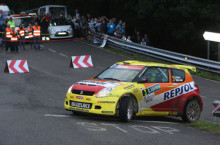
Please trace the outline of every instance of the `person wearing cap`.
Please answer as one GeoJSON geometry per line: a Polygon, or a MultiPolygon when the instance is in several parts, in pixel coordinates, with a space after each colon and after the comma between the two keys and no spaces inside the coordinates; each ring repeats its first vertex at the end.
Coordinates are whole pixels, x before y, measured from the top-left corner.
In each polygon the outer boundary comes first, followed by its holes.
{"type": "Polygon", "coordinates": [[[33,26],[34,42],[34,49],[36,49],[36,43],[38,43],[38,49],[40,49],[40,39],[41,27],[37,24],[39,23],[35,22],[35,26],[33,26]]]}
{"type": "Polygon", "coordinates": [[[12,51],[11,44],[10,40],[11,42],[11,36],[12,38],[11,32],[10,25],[7,25],[6,29],[5,30],[5,43],[6,47],[5,51],[8,52],[9,52],[8,49],[10,48],[12,51]]]}
{"type": "Polygon", "coordinates": [[[25,50],[25,29],[24,29],[22,24],[20,24],[18,29],[17,30],[19,42],[19,48],[21,51],[22,47],[23,45],[23,50],[25,50]]]}
{"type": "Polygon", "coordinates": [[[11,28],[15,27],[15,23],[13,19],[12,18],[11,16],[7,24],[11,25],[10,26],[10,28],[11,28]]]}
{"type": "Polygon", "coordinates": [[[13,51],[18,52],[18,38],[17,31],[15,31],[15,27],[12,27],[11,34],[12,35],[11,40],[11,45],[12,45],[11,49],[12,47],[11,51],[13,52],[15,52],[13,51]]]}

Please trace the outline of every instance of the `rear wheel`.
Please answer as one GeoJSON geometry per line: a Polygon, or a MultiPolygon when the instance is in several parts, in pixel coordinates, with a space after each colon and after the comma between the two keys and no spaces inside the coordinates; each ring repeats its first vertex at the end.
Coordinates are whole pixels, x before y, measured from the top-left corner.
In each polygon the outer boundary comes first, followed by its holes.
{"type": "Polygon", "coordinates": [[[190,100],[186,105],[184,109],[184,111],[182,117],[183,121],[186,122],[193,122],[199,119],[201,112],[201,106],[198,100],[194,99],[192,100],[190,100]]]}
{"type": "Polygon", "coordinates": [[[130,121],[133,117],[134,113],[134,105],[133,101],[131,97],[127,97],[127,96],[123,98],[122,99],[120,105],[119,112],[119,116],[120,120],[126,122],[130,121]]]}

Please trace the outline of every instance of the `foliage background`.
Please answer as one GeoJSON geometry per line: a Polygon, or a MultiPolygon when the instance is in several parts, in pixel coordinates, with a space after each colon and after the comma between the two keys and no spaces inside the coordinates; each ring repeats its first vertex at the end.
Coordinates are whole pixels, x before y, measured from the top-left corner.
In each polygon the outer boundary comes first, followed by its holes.
{"type": "MultiPolygon", "coordinates": [[[[115,16],[117,19],[122,19],[127,22],[127,33],[131,36],[134,32],[134,30],[140,31],[142,34],[147,33],[151,41],[151,45],[160,48],[192,55],[202,57],[206,57],[207,44],[202,35],[203,35],[204,31],[220,32],[220,1],[212,0],[61,0],[2,0],[1,2],[7,4],[13,11],[18,12],[30,9],[37,8],[44,5],[59,4],[68,6],[69,14],[74,14],[74,10],[78,9],[81,15],[85,15],[87,13],[91,13],[92,17],[96,17],[104,15],[110,18],[115,16]]],[[[212,43],[211,52],[211,59],[217,59],[217,45],[214,43],[212,43]]]]}

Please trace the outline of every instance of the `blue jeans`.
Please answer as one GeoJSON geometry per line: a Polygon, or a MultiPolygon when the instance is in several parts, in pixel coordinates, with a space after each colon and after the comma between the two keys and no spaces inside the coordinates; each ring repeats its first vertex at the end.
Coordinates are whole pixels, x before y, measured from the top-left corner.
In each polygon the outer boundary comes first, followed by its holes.
{"type": "Polygon", "coordinates": [[[36,45],[38,45],[38,49],[40,49],[40,37],[34,37],[34,49],[36,49],[36,45]],[[36,44],[37,43],[37,44],[36,44]]]}

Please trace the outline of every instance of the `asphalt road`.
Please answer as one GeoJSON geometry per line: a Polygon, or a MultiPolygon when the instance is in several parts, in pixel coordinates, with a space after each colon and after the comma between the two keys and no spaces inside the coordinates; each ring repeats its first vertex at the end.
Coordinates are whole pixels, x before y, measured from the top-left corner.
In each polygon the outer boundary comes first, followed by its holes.
{"type": "MultiPolygon", "coordinates": [[[[110,145],[163,144],[175,145],[196,144],[203,145],[211,144],[216,145],[220,143],[220,136],[192,128],[181,122],[180,118],[160,117],[149,117],[139,118],[129,123],[122,123],[116,118],[84,114],[82,115],[74,115],[70,112],[65,111],[63,107],[63,103],[68,87],[77,81],[93,77],[109,66],[118,61],[128,60],[128,58],[83,43],[78,41],[68,41],[64,42],[50,42],[42,44],[42,50],[38,51],[28,49],[25,51],[17,53],[6,53],[0,50],[0,141],[0,145],[66,145],[74,144],[75,145],[110,145]],[[9,74],[3,72],[7,59],[27,59],[30,71],[30,73],[22,74],[9,74]],[[69,67],[70,61],[70,56],[76,55],[92,55],[93,64],[96,65],[92,68],[80,69],[74,69],[69,67]]],[[[220,83],[195,77],[195,80],[199,86],[204,103],[204,110],[201,116],[201,120],[214,121],[220,121],[211,116],[211,112],[214,108],[211,103],[216,99],[220,99],[220,83]]]]}

